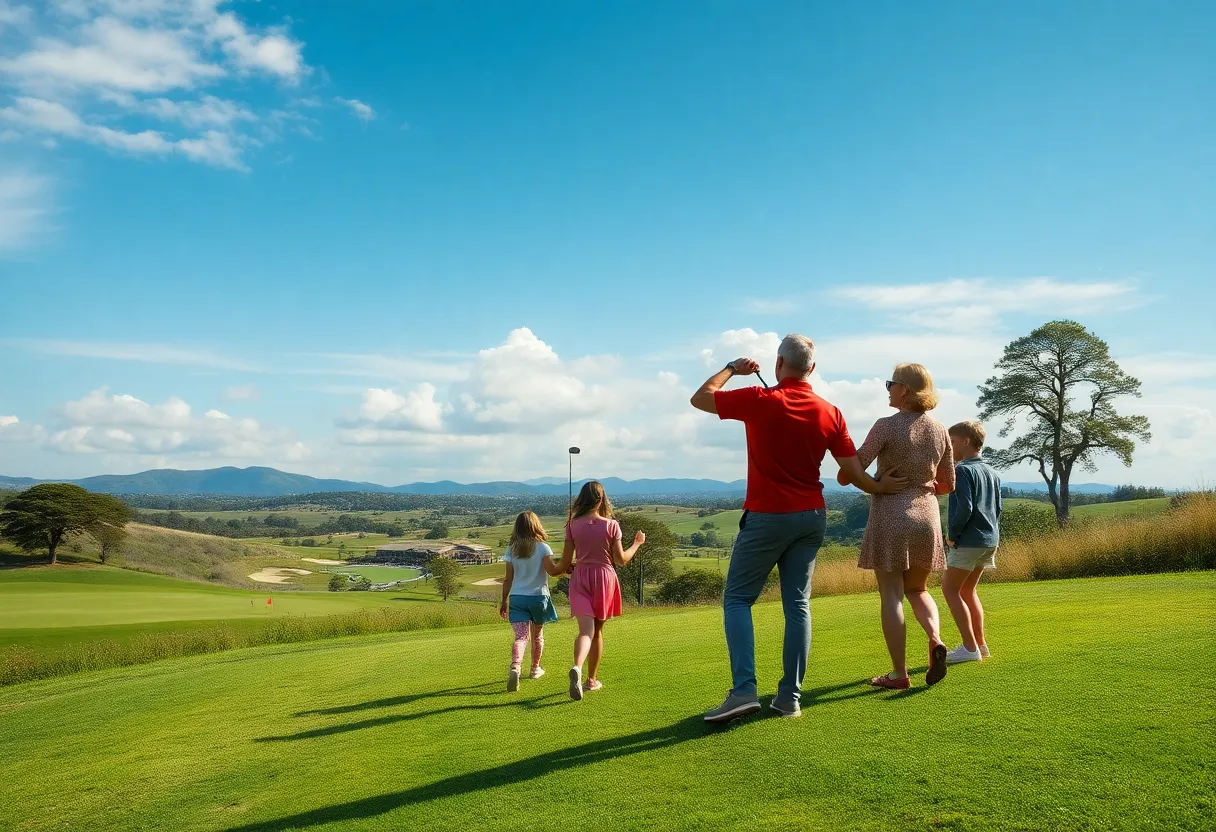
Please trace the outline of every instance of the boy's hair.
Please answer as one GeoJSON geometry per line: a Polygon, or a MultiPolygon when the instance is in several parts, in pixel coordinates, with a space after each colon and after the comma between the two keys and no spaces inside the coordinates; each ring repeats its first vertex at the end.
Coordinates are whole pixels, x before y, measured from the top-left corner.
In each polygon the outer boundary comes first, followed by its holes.
{"type": "Polygon", "coordinates": [[[920,364],[914,363],[897,364],[891,380],[904,385],[908,390],[910,395],[909,406],[913,411],[923,413],[931,410],[937,407],[939,400],[932,377],[927,368],[920,364]]]}
{"type": "Polygon", "coordinates": [[[538,516],[532,510],[525,510],[518,515],[515,521],[509,544],[512,556],[518,558],[528,558],[534,553],[537,541],[543,541],[547,539],[547,535],[538,516]]]}
{"type": "Polygon", "coordinates": [[[983,448],[986,438],[986,432],[982,424],[976,421],[963,421],[952,426],[947,430],[950,435],[963,438],[970,442],[972,446],[978,450],[983,448]]]}
{"type": "Polygon", "coordinates": [[[568,512],[568,521],[596,512],[604,518],[611,518],[613,514],[613,507],[601,483],[592,479],[583,485],[579,493],[570,506],[568,512]]]}

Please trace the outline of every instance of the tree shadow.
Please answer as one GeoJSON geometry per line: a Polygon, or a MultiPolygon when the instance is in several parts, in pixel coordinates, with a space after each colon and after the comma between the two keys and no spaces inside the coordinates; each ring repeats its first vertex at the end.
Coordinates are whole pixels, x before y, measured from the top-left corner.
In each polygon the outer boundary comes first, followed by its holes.
{"type": "MultiPolygon", "coordinates": [[[[707,725],[700,715],[690,717],[668,726],[583,744],[444,779],[433,783],[311,810],[280,818],[230,828],[227,832],[283,832],[327,823],[365,819],[435,800],[528,781],[559,771],[564,771],[624,756],[658,750],[701,737],[731,730],[707,725]]],[[[414,828],[424,825],[422,816],[400,821],[399,828],[414,828]]]]}
{"type": "Polygon", "coordinates": [[[425,699],[442,697],[485,696],[494,695],[502,690],[503,683],[498,681],[481,684],[415,694],[409,694],[347,705],[296,712],[293,716],[299,717],[319,715],[335,715],[408,704],[425,699]]]}
{"type": "Polygon", "coordinates": [[[328,726],[302,731],[294,734],[255,738],[254,743],[279,742],[309,739],[411,721],[427,717],[451,713],[509,708],[521,708],[525,710],[536,710],[561,704],[567,696],[566,692],[554,693],[530,699],[514,699],[497,703],[456,705],[416,713],[388,715],[349,723],[328,726]]]}

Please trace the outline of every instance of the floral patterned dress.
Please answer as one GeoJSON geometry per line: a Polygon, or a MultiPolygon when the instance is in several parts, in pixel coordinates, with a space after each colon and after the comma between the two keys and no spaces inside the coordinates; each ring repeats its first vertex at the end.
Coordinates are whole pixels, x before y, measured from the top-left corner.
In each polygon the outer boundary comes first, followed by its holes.
{"type": "Polygon", "coordinates": [[[939,507],[934,486],[954,488],[955,474],[953,457],[946,427],[927,414],[902,411],[877,421],[857,453],[863,469],[878,459],[878,476],[889,471],[908,479],[909,486],[899,493],[873,496],[858,564],[860,568],[901,572],[911,568],[942,570],[946,567],[939,507]]]}

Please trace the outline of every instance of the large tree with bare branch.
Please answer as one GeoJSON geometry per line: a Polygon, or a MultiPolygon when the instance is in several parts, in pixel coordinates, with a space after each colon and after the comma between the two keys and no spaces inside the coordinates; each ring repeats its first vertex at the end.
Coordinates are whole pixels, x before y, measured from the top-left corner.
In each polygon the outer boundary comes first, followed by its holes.
{"type": "Polygon", "coordinates": [[[1065,320],[1049,322],[1009,344],[996,366],[997,374],[981,385],[978,404],[981,419],[1005,419],[1000,435],[1005,438],[1023,425],[1027,428],[1008,447],[985,454],[996,467],[1008,468],[1028,462],[1035,465],[1046,483],[1060,526],[1068,523],[1070,506],[1070,480],[1077,469],[1094,472],[1096,456],[1111,452],[1125,465],[1130,467],[1137,440],[1147,442],[1151,437],[1148,419],[1140,415],[1124,416],[1115,411],[1114,400],[1122,396],[1140,397],[1140,381],[1124,372],[1110,356],[1107,344],[1079,323],[1065,320]]]}

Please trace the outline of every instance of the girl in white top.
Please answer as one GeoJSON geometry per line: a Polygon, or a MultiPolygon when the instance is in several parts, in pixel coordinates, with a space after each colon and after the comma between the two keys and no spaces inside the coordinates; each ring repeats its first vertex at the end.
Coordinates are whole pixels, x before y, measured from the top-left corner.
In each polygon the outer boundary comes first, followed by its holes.
{"type": "Polygon", "coordinates": [[[551,548],[544,542],[547,536],[538,516],[533,511],[524,511],[516,518],[510,543],[504,556],[505,568],[499,610],[500,616],[512,623],[514,638],[507,688],[509,692],[517,691],[526,643],[531,635],[532,655],[531,679],[537,679],[545,674],[540,662],[544,647],[543,625],[558,619],[549,594],[548,577],[563,574],[554,560],[551,548]]]}

